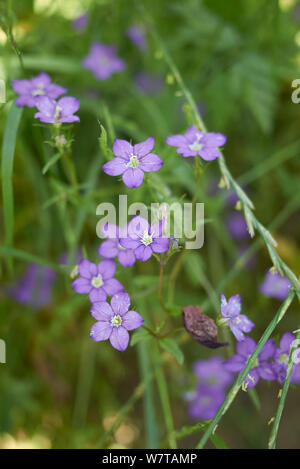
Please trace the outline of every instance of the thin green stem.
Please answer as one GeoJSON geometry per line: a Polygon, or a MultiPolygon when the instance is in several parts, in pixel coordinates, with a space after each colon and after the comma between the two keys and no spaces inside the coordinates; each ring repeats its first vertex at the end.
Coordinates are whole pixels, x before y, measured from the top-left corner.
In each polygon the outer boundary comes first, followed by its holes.
{"type": "MultiPolygon", "coordinates": [[[[163,413],[169,442],[170,448],[175,449],[177,448],[176,436],[174,433],[174,426],[173,419],[170,402],[168,390],[166,379],[162,367],[157,367],[155,374],[162,406],[163,413]]],[[[161,363],[161,359],[156,346],[154,352],[154,356],[157,363],[161,363]]]]}
{"type": "Polygon", "coordinates": [[[292,371],[294,363],[294,356],[295,352],[298,347],[300,338],[300,332],[299,330],[296,336],[296,341],[290,349],[286,375],[281,394],[279,403],[274,421],[270,435],[268,446],[269,449],[276,449],[276,441],[280,423],[285,403],[290,384],[292,371]]]}

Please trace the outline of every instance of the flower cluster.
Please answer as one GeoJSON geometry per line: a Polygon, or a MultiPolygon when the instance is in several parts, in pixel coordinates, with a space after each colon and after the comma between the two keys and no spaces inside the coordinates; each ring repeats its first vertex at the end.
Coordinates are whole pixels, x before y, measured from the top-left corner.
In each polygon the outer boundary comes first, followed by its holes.
{"type": "Polygon", "coordinates": [[[16,105],[20,107],[26,106],[32,108],[36,106],[39,112],[35,113],[34,117],[45,123],[54,123],[52,124],[63,123],[78,122],[80,121],[79,117],[73,114],[79,109],[80,103],[78,99],[70,96],[60,98],[57,102],[56,100],[59,96],[67,92],[67,89],[52,83],[48,74],[43,72],[29,80],[12,80],[12,86],[19,95],[16,100],[16,105]]]}
{"type": "MultiPolygon", "coordinates": [[[[222,357],[216,356],[206,360],[200,360],[195,363],[193,367],[194,374],[196,375],[196,385],[194,390],[185,393],[184,398],[189,404],[188,411],[191,418],[205,420],[213,418],[225,398],[225,393],[226,389],[233,381],[233,374],[242,370],[245,366],[250,356],[255,349],[257,344],[252,338],[247,337],[242,341],[237,342],[236,353],[225,361],[222,357]]],[[[288,361],[291,348],[295,340],[295,336],[290,332],[286,332],[281,338],[279,347],[277,348],[275,343],[271,338],[266,342],[258,356],[254,366],[252,367],[242,385],[243,390],[246,391],[256,386],[260,379],[271,381],[277,381],[282,385],[286,376],[288,361]]],[[[296,384],[300,384],[300,360],[293,364],[291,379],[291,383],[296,384]]]]}
{"type": "MultiPolygon", "coordinates": [[[[281,338],[279,348],[276,348],[275,342],[271,339],[266,342],[258,356],[256,362],[248,374],[243,384],[243,389],[245,390],[255,387],[261,377],[264,380],[273,381],[277,380],[281,384],[282,384],[286,376],[287,367],[290,349],[295,339],[294,335],[290,332],[286,332],[281,338]]],[[[230,357],[224,364],[224,368],[231,372],[240,372],[245,366],[249,357],[253,352],[256,347],[256,342],[251,338],[247,337],[244,341],[237,343],[236,354],[230,357]]],[[[294,363],[292,371],[291,382],[295,384],[300,384],[300,363],[294,363]]]]}

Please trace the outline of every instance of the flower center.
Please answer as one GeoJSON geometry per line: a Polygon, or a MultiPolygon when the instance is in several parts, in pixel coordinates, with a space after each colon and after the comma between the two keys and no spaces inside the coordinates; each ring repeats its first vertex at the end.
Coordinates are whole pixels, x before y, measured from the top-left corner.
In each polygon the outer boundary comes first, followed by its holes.
{"type": "Polygon", "coordinates": [[[119,244],[121,243],[118,243],[118,249],[121,250],[126,250],[126,248],[124,248],[124,247],[119,244]]]}
{"type": "Polygon", "coordinates": [[[62,111],[62,108],[61,107],[57,105],[55,111],[54,118],[57,122],[59,120],[61,111],[62,111]]]}
{"type": "Polygon", "coordinates": [[[203,148],[203,144],[200,143],[201,138],[202,140],[203,135],[199,134],[196,134],[196,139],[193,143],[189,145],[190,150],[195,151],[199,151],[203,148]]]}
{"type": "Polygon", "coordinates": [[[147,246],[152,243],[153,239],[152,240],[152,235],[151,235],[146,231],[145,231],[141,240],[144,245],[147,246]]]}
{"type": "Polygon", "coordinates": [[[92,279],[91,283],[94,288],[98,288],[102,286],[103,284],[103,279],[101,274],[100,274],[97,276],[92,278],[92,279]]]}
{"type": "Polygon", "coordinates": [[[208,384],[212,386],[216,385],[217,383],[218,385],[218,378],[216,376],[212,376],[207,379],[207,384],[208,384]]]}
{"type": "Polygon", "coordinates": [[[286,354],[281,354],[278,359],[278,361],[281,365],[282,363],[287,364],[288,362],[288,355],[286,354]]]}
{"type": "Polygon", "coordinates": [[[129,167],[134,168],[138,167],[139,163],[138,156],[133,154],[132,154],[130,158],[130,160],[128,164],[126,165],[129,167]]]}
{"type": "Polygon", "coordinates": [[[207,396],[203,396],[205,397],[202,397],[201,402],[204,407],[208,407],[211,403],[212,401],[211,397],[207,396]]]}
{"type": "Polygon", "coordinates": [[[38,88],[32,92],[33,97],[34,96],[43,95],[46,93],[43,90],[43,83],[39,83],[38,86],[38,88]]]}
{"type": "Polygon", "coordinates": [[[109,61],[108,57],[104,56],[100,57],[98,61],[100,65],[104,66],[108,64],[109,62],[109,61]]]}
{"type": "Polygon", "coordinates": [[[122,319],[120,315],[116,315],[111,318],[111,325],[117,327],[121,326],[122,322],[122,319]]]}

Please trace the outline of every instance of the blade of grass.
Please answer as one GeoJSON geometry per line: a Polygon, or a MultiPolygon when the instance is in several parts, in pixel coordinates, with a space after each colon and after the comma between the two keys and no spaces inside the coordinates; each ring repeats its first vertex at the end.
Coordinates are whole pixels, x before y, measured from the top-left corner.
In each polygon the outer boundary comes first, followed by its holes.
{"type": "Polygon", "coordinates": [[[68,266],[57,265],[57,264],[51,262],[32,254],[26,252],[21,250],[16,249],[3,246],[0,246],[0,255],[6,256],[8,259],[15,258],[28,262],[36,263],[44,266],[49,267],[57,271],[64,272],[66,272],[69,276],[68,267],[68,266]]]}
{"type": "Polygon", "coordinates": [[[158,429],[156,421],[156,416],[154,403],[153,386],[151,380],[149,381],[150,362],[149,355],[149,348],[147,343],[143,342],[139,342],[137,345],[137,348],[140,365],[140,369],[142,378],[148,382],[144,395],[144,409],[145,421],[146,443],[148,449],[155,449],[159,447],[158,438],[158,429]]]}
{"type": "MultiPolygon", "coordinates": [[[[146,440],[147,448],[154,449],[159,447],[158,426],[154,398],[153,382],[149,379],[152,372],[151,354],[152,344],[149,345],[146,341],[142,341],[137,344],[137,350],[141,375],[142,379],[148,382],[144,395],[144,412],[145,422],[146,440]]],[[[137,302],[138,306],[138,310],[143,311],[144,318],[147,322],[148,318],[148,314],[145,300],[141,298],[137,302]]]]}
{"type": "MultiPolygon", "coordinates": [[[[23,109],[18,107],[13,103],[10,108],[6,122],[3,141],[2,150],[1,172],[2,176],[3,211],[4,215],[5,237],[5,247],[12,247],[13,243],[14,217],[13,185],[13,165],[17,134],[22,114],[23,109]]],[[[10,258],[7,263],[11,272],[12,270],[12,262],[10,258]]]]}
{"type": "MultiPolygon", "coordinates": [[[[176,435],[174,435],[174,426],[173,419],[170,402],[169,394],[166,379],[162,367],[156,367],[156,379],[158,387],[164,417],[166,429],[169,436],[168,441],[171,449],[177,449],[176,435]]],[[[159,354],[156,343],[153,349],[153,353],[156,364],[161,364],[160,354],[159,354]]]]}

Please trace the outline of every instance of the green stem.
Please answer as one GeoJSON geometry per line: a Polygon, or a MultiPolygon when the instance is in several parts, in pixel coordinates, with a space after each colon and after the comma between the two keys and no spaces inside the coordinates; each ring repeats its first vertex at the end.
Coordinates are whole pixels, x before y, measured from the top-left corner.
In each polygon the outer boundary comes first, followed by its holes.
{"type": "Polygon", "coordinates": [[[296,338],[295,344],[290,349],[289,357],[288,362],[286,376],[283,386],[278,407],[270,435],[268,446],[269,449],[276,449],[276,441],[280,423],[287,395],[289,389],[292,371],[294,363],[294,351],[298,348],[300,337],[300,331],[298,331],[296,338]]]}
{"type": "MultiPolygon", "coordinates": [[[[172,415],[170,402],[167,384],[165,376],[163,370],[162,366],[156,368],[155,374],[162,406],[163,413],[168,437],[169,444],[171,449],[177,449],[176,436],[174,430],[173,416],[172,415]]],[[[156,345],[154,352],[154,356],[157,363],[161,364],[161,360],[156,345]]]]}

